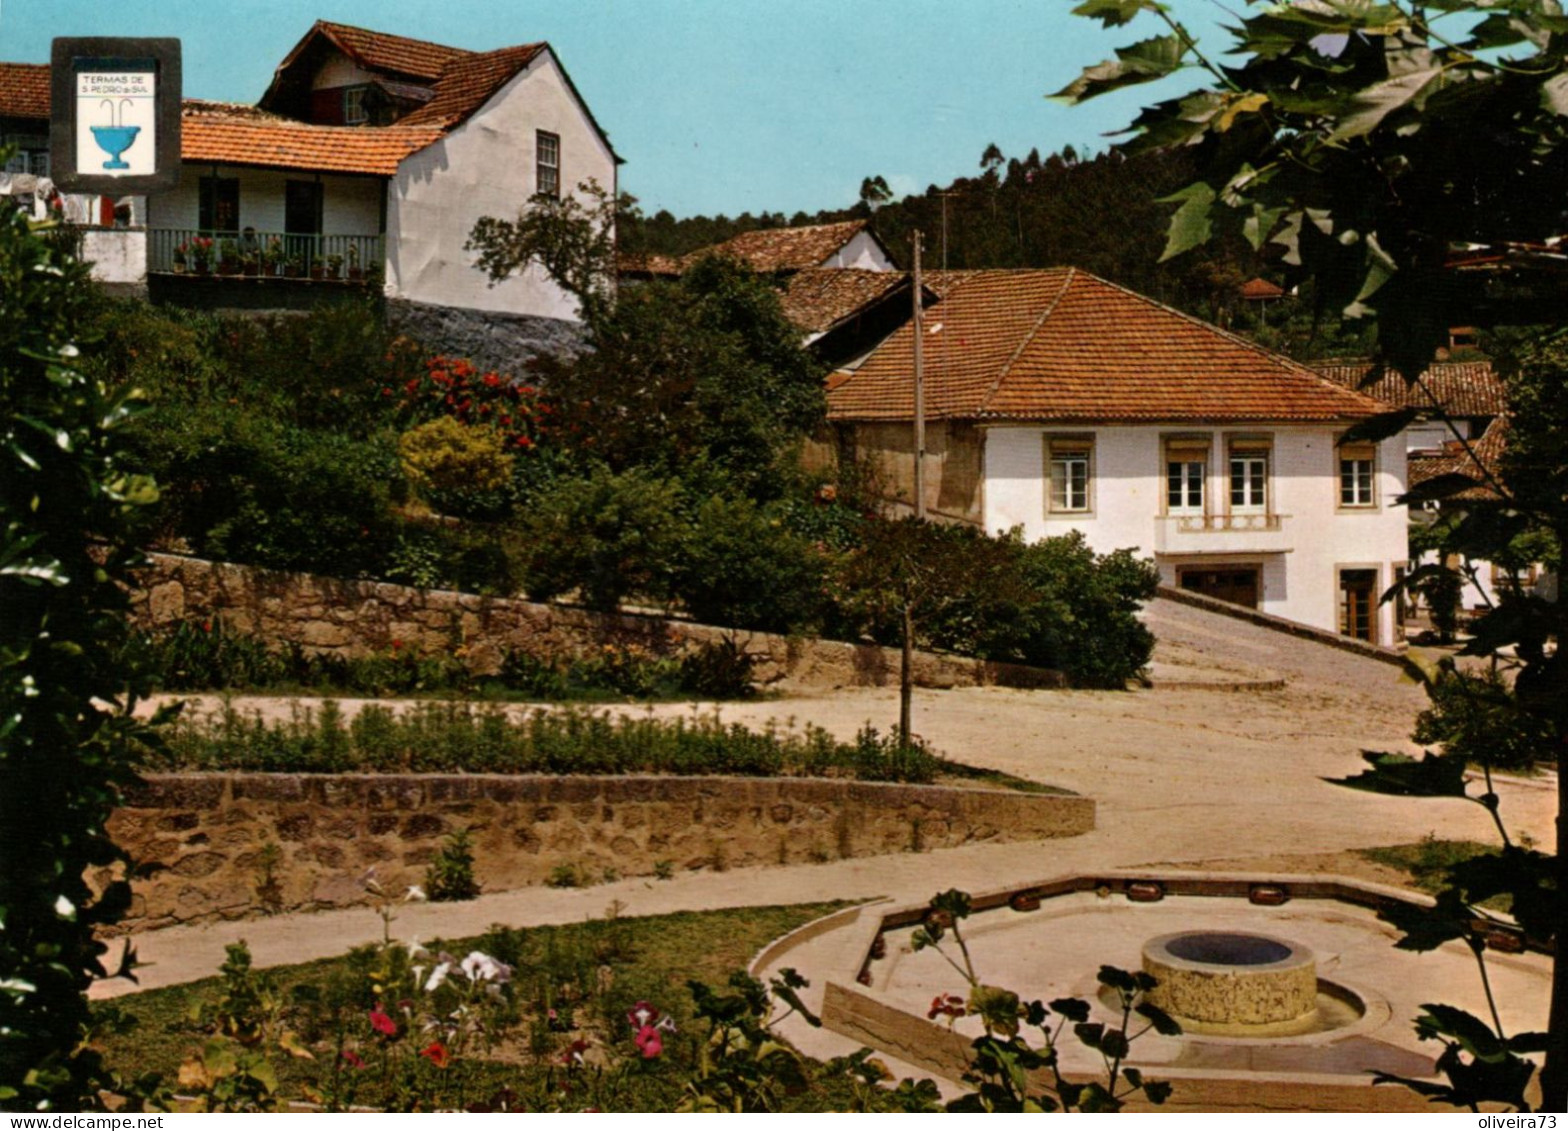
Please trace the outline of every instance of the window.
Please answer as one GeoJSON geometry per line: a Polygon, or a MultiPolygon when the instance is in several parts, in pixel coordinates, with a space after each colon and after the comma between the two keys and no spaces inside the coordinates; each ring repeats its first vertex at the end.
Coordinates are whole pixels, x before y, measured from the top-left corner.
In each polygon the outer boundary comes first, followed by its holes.
{"type": "Polygon", "coordinates": [[[365,102],[368,88],[364,86],[347,87],[343,91],[343,120],[345,124],[352,125],[368,123],[369,117],[365,102]]]}
{"type": "Polygon", "coordinates": [[[223,178],[215,176],[200,177],[199,186],[199,208],[198,227],[205,232],[239,233],[239,180],[235,178],[223,178]]]}
{"type": "Polygon", "coordinates": [[[1053,513],[1084,513],[1090,510],[1090,489],[1092,441],[1084,438],[1052,438],[1047,441],[1050,477],[1049,511],[1053,513]]]}
{"type": "Polygon", "coordinates": [[[1166,499],[1167,512],[1173,514],[1204,514],[1205,484],[1208,466],[1209,446],[1207,439],[1187,439],[1171,438],[1165,443],[1166,499]]]}
{"type": "Polygon", "coordinates": [[[42,135],[9,135],[4,138],[5,145],[15,146],[15,151],[6,162],[5,172],[15,174],[30,174],[38,176],[48,176],[50,171],[49,138],[42,135]]]}
{"type": "Polygon", "coordinates": [[[544,131],[536,131],[537,166],[536,173],[536,193],[556,197],[560,197],[560,140],[558,135],[544,131]]]}
{"type": "Polygon", "coordinates": [[[1374,488],[1375,446],[1371,444],[1341,444],[1338,451],[1339,485],[1339,498],[1341,507],[1367,508],[1375,505],[1374,488]]]}
{"type": "Polygon", "coordinates": [[[1268,441],[1234,440],[1230,443],[1229,462],[1229,504],[1231,513],[1266,513],[1268,509],[1268,482],[1270,447],[1268,441]]]}

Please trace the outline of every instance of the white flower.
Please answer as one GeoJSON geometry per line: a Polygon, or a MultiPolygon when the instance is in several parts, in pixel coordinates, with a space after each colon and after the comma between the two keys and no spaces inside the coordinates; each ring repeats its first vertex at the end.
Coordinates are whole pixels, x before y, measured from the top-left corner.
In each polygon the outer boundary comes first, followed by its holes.
{"type": "Polygon", "coordinates": [[[404,898],[404,902],[426,902],[428,898],[426,894],[419,885],[410,885],[407,889],[404,898]]]}
{"type": "Polygon", "coordinates": [[[425,992],[433,992],[446,981],[451,969],[451,962],[440,962],[434,969],[424,988],[425,992]]]}
{"type": "Polygon", "coordinates": [[[429,952],[426,948],[422,946],[416,937],[408,940],[403,944],[411,959],[419,958],[428,956],[429,952]]]}
{"type": "Polygon", "coordinates": [[[470,981],[481,981],[503,983],[509,981],[512,973],[512,967],[478,951],[473,951],[461,962],[461,969],[470,981]]]}

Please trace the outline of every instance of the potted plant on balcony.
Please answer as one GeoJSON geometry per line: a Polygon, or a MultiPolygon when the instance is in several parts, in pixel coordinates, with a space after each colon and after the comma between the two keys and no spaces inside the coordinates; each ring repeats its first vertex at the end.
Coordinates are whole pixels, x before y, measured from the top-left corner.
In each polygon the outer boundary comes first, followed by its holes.
{"type": "Polygon", "coordinates": [[[222,275],[235,275],[241,271],[241,262],[238,242],[230,237],[218,242],[217,272],[222,275]]]}
{"type": "Polygon", "coordinates": [[[342,269],[344,262],[344,256],[340,254],[331,254],[326,257],[326,274],[328,278],[335,280],[342,278],[342,269]]]}
{"type": "Polygon", "coordinates": [[[189,243],[183,242],[175,247],[172,254],[172,262],[174,273],[184,274],[187,269],[187,258],[189,250],[189,243]]]}
{"type": "Polygon", "coordinates": [[[209,273],[211,266],[213,254],[213,240],[209,237],[196,236],[189,241],[189,256],[191,264],[196,274],[204,275],[209,273]]]}
{"type": "Polygon", "coordinates": [[[284,276],[292,278],[297,278],[304,275],[304,260],[300,254],[290,254],[284,260],[284,276]]]}
{"type": "Polygon", "coordinates": [[[269,277],[275,276],[280,273],[284,259],[282,246],[280,238],[273,235],[262,249],[261,258],[262,275],[269,277]]]}
{"type": "Polygon", "coordinates": [[[360,281],[363,277],[363,271],[360,265],[360,255],[357,243],[350,243],[347,248],[348,278],[353,281],[360,281]]]}
{"type": "Polygon", "coordinates": [[[310,260],[311,278],[318,281],[326,279],[326,268],[324,259],[319,255],[313,255],[310,260]]]}

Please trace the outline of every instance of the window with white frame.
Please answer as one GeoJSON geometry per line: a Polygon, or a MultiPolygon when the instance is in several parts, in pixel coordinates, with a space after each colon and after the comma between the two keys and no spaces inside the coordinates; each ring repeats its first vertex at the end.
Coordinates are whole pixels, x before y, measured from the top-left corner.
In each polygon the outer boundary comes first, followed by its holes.
{"type": "Polygon", "coordinates": [[[1268,482],[1271,451],[1268,441],[1236,440],[1230,444],[1229,459],[1229,508],[1232,513],[1266,513],[1268,509],[1268,482]]]}
{"type": "Polygon", "coordinates": [[[1047,439],[1050,481],[1048,508],[1051,513],[1085,513],[1091,510],[1090,492],[1092,468],[1092,442],[1089,438],[1071,437],[1053,437],[1047,439]]]}
{"type": "Polygon", "coordinates": [[[1205,509],[1205,482],[1208,468],[1209,448],[1207,440],[1173,438],[1166,441],[1165,450],[1166,496],[1166,512],[1173,514],[1203,514],[1205,509]]]}
{"type": "Polygon", "coordinates": [[[369,121],[369,115],[366,105],[366,96],[369,88],[363,86],[356,86],[343,89],[343,120],[345,124],[352,125],[363,124],[369,121]]]}
{"type": "Polygon", "coordinates": [[[556,134],[541,130],[536,132],[536,193],[559,198],[561,181],[560,176],[560,138],[556,134]]]}
{"type": "Polygon", "coordinates": [[[1374,479],[1376,450],[1373,444],[1340,444],[1338,451],[1339,489],[1339,502],[1341,507],[1371,507],[1375,506],[1374,479]]]}
{"type": "Polygon", "coordinates": [[[42,135],[13,135],[3,137],[3,145],[15,147],[13,153],[7,160],[4,171],[8,173],[48,176],[50,171],[49,137],[42,135]]]}

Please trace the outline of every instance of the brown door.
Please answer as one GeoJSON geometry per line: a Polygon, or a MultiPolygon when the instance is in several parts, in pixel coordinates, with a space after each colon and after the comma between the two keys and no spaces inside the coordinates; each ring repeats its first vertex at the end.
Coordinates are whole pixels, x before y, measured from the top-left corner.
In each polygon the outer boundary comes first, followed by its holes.
{"type": "Polygon", "coordinates": [[[1369,642],[1375,642],[1375,620],[1377,571],[1370,569],[1342,570],[1340,574],[1342,634],[1369,642]]]}
{"type": "Polygon", "coordinates": [[[1179,581],[1181,588],[1231,603],[1254,609],[1259,605],[1259,572],[1257,567],[1227,567],[1219,568],[1192,567],[1179,570],[1179,581]]]}

